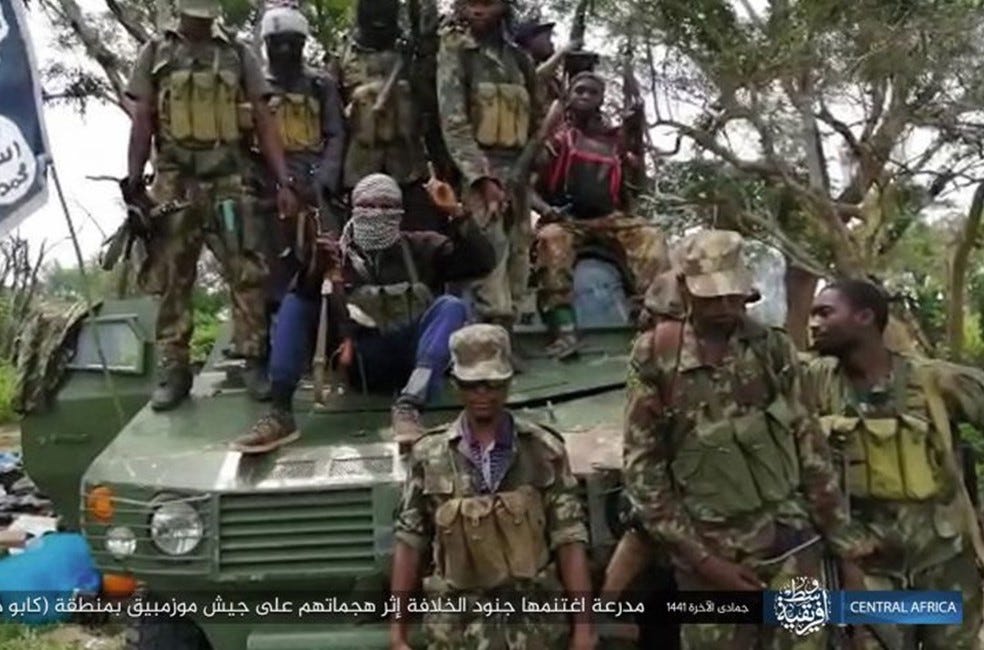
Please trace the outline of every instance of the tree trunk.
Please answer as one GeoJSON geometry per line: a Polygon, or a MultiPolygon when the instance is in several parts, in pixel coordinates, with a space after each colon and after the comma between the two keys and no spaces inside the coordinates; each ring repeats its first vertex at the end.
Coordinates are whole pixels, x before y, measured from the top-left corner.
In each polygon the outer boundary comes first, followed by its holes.
{"type": "Polygon", "coordinates": [[[808,343],[808,328],[810,312],[815,292],[820,278],[797,266],[787,258],[786,262],[785,281],[786,301],[787,305],[786,324],[787,331],[797,348],[805,350],[808,343]]]}
{"type": "Polygon", "coordinates": [[[984,182],[981,182],[975,191],[970,209],[959,237],[949,267],[947,317],[947,341],[950,360],[960,361],[963,353],[964,339],[964,304],[967,270],[970,255],[977,246],[977,239],[984,207],[984,182]]]}

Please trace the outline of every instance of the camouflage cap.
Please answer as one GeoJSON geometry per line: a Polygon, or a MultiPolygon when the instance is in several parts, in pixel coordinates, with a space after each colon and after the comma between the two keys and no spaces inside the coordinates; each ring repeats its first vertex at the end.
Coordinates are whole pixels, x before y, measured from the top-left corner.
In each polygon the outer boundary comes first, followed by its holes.
{"type": "Polygon", "coordinates": [[[452,373],[455,378],[464,381],[475,381],[486,380],[497,381],[509,379],[513,374],[511,363],[511,347],[508,333],[502,326],[486,324],[475,324],[463,328],[455,332],[450,339],[450,346],[453,362],[452,373]]]}
{"type": "Polygon", "coordinates": [[[705,230],[690,237],[683,243],[680,265],[688,289],[691,294],[698,297],[716,297],[730,295],[750,295],[753,290],[752,274],[743,260],[743,238],[737,232],[725,230],[705,230]]]}
{"type": "Polygon", "coordinates": [[[199,18],[213,19],[218,18],[220,11],[220,5],[218,0],[178,0],[177,5],[178,14],[199,18]]]}

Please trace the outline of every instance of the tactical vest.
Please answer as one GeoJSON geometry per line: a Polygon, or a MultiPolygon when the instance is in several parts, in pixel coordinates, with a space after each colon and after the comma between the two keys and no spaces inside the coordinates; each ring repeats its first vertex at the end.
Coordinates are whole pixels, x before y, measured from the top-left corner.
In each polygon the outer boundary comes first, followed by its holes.
{"type": "Polygon", "coordinates": [[[595,216],[605,216],[615,210],[619,204],[622,181],[622,163],[618,138],[610,134],[587,137],[580,129],[569,127],[562,131],[561,155],[556,157],[548,174],[548,192],[553,196],[563,195],[574,202],[576,209],[579,203],[584,203],[583,211],[595,216]]]}
{"type": "Polygon", "coordinates": [[[174,165],[183,172],[205,176],[235,173],[238,168],[238,144],[241,138],[241,128],[238,105],[244,94],[242,87],[243,67],[238,44],[212,39],[211,47],[195,46],[208,53],[205,60],[195,58],[191,47],[177,36],[169,35],[157,44],[151,73],[158,87],[158,144],[163,163],[174,165]]]}
{"type": "Polygon", "coordinates": [[[425,468],[425,492],[439,484],[444,477],[454,476],[448,497],[435,511],[434,563],[436,574],[455,590],[485,590],[505,586],[514,581],[534,579],[550,561],[546,527],[546,512],[542,492],[532,485],[523,485],[514,490],[471,496],[462,496],[462,484],[449,447],[441,463],[429,463],[425,468]]]}
{"type": "MultiPolygon", "coordinates": [[[[710,416],[699,414],[692,424],[680,418],[670,435],[679,442],[670,465],[673,480],[683,496],[683,503],[694,519],[711,523],[723,523],[740,516],[759,512],[768,506],[781,504],[793,498],[800,484],[800,471],[794,427],[796,420],[795,408],[781,392],[776,373],[765,349],[767,338],[750,341],[757,363],[755,368],[746,368],[734,373],[735,382],[741,376],[764,376],[769,380],[750,405],[743,395],[747,408],[743,415],[727,418],[721,411],[721,396],[716,395],[705,370],[690,374],[688,379],[678,375],[684,389],[675,393],[673,411],[682,414],[698,412],[703,404],[709,408],[710,416]]],[[[736,393],[735,401],[741,403],[736,393]]]]}
{"type": "MultiPolygon", "coordinates": [[[[920,501],[935,498],[942,490],[942,470],[931,446],[933,422],[919,415],[904,413],[882,414],[868,417],[849,387],[845,387],[843,394],[837,395],[835,404],[831,405],[830,412],[837,414],[821,416],[821,424],[833,448],[842,454],[846,468],[847,489],[851,497],[907,501],[920,501]]],[[[893,382],[893,408],[905,407],[910,365],[903,363],[901,371],[896,373],[893,382]]]]}
{"type": "Polygon", "coordinates": [[[424,313],[433,301],[433,295],[429,287],[420,280],[409,246],[405,238],[401,237],[398,243],[406,270],[410,281],[383,285],[374,282],[372,277],[362,277],[370,283],[353,288],[348,295],[348,301],[357,307],[374,321],[378,329],[383,332],[392,331],[413,323],[424,313]]]}
{"type": "Polygon", "coordinates": [[[286,154],[303,152],[316,153],[322,150],[323,144],[321,95],[318,79],[308,79],[309,93],[292,92],[275,94],[271,99],[269,104],[279,131],[286,154]]]}
{"type": "Polygon", "coordinates": [[[355,141],[367,147],[386,145],[399,141],[410,141],[416,137],[420,128],[414,106],[414,99],[406,69],[400,74],[389,95],[379,111],[372,110],[394,66],[402,54],[395,51],[370,52],[351,49],[342,62],[342,77],[349,100],[346,110],[351,136],[355,141]]]}
{"type": "Polygon", "coordinates": [[[467,82],[468,109],[475,139],[483,148],[520,149],[528,142],[531,116],[531,99],[527,86],[527,78],[518,60],[522,54],[511,45],[505,45],[503,65],[499,65],[483,55],[479,49],[466,49],[462,51],[468,73],[467,82]]]}

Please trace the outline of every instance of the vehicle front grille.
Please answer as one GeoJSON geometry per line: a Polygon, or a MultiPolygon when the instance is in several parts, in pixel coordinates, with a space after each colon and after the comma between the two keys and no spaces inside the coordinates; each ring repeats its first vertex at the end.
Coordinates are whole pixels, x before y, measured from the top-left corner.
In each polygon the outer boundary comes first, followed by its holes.
{"type": "Polygon", "coordinates": [[[222,573],[260,572],[278,574],[336,574],[353,575],[372,571],[374,567],[374,540],[372,495],[370,487],[312,492],[281,492],[262,494],[224,494],[219,499],[219,566],[222,573]]]}

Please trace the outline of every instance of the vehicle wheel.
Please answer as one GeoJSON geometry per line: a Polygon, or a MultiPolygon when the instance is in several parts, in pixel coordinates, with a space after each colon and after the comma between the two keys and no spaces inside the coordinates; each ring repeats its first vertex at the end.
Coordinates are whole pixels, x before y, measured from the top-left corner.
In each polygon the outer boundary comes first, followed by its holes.
{"type": "Polygon", "coordinates": [[[139,621],[128,626],[125,632],[125,650],[212,650],[206,637],[194,623],[186,620],[179,620],[173,622],[139,621]]]}

